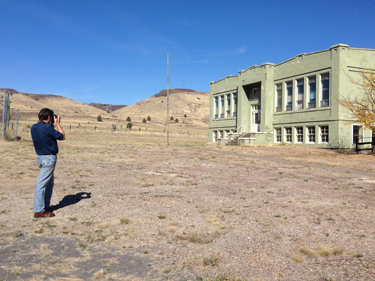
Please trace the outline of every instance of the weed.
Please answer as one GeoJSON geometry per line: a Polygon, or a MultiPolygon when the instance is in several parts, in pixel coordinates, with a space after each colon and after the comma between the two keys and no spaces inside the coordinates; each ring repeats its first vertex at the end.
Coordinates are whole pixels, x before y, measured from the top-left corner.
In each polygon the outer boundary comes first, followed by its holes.
{"type": "Polygon", "coordinates": [[[110,270],[111,269],[102,269],[100,270],[94,274],[96,280],[97,279],[101,279],[105,278],[105,274],[106,276],[110,270]]]}
{"type": "Polygon", "coordinates": [[[166,216],[164,215],[158,215],[158,219],[166,219],[166,216]]]}
{"type": "Polygon", "coordinates": [[[301,253],[307,256],[311,257],[315,256],[315,254],[313,250],[312,250],[307,246],[303,246],[300,250],[301,253]]]}
{"type": "Polygon", "coordinates": [[[208,266],[218,266],[218,265],[220,258],[217,256],[210,256],[212,257],[204,258],[203,259],[203,265],[208,266]]]}
{"type": "Polygon", "coordinates": [[[305,258],[302,256],[297,254],[293,254],[291,257],[293,261],[298,262],[296,263],[301,263],[305,262],[305,258]]]}
{"type": "Polygon", "coordinates": [[[124,217],[120,219],[120,223],[123,224],[129,224],[130,223],[130,219],[129,219],[125,217],[124,217]]]}

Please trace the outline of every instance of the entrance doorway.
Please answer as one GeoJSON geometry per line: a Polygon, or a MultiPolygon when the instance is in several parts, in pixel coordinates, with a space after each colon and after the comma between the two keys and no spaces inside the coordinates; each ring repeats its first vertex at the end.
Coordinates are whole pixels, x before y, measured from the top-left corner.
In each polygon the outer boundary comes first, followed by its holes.
{"type": "Polygon", "coordinates": [[[255,106],[251,106],[251,132],[260,132],[260,105],[253,105],[255,106]]]}

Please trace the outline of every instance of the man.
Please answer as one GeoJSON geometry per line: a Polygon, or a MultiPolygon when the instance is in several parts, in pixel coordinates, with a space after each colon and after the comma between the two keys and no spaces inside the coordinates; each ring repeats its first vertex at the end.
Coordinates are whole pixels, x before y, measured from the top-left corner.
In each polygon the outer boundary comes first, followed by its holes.
{"type": "Polygon", "coordinates": [[[56,116],[52,110],[47,108],[42,108],[38,114],[39,122],[31,127],[31,134],[34,146],[37,155],[37,161],[40,171],[35,190],[34,203],[34,217],[37,218],[51,217],[55,216],[52,208],[50,205],[54,182],[54,172],[57,159],[58,149],[57,140],[65,140],[65,134],[60,124],[61,120],[60,116],[56,116]],[[54,127],[56,124],[57,130],[54,127]]]}

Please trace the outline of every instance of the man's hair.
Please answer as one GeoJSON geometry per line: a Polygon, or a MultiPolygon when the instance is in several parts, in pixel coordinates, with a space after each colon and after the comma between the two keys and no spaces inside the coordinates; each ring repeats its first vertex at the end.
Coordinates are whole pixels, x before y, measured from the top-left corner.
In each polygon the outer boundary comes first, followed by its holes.
{"type": "Polygon", "coordinates": [[[42,108],[44,109],[41,109],[38,115],[38,117],[40,121],[45,120],[47,120],[49,116],[54,115],[54,111],[50,109],[46,108],[42,108]]]}

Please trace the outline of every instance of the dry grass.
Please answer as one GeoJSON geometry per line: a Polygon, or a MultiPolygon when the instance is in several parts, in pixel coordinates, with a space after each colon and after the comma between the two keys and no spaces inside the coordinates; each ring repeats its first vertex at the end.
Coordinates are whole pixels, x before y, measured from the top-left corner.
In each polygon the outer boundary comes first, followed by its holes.
{"type": "Polygon", "coordinates": [[[56,210],[56,217],[44,220],[32,218],[33,190],[38,173],[32,143],[25,137],[22,142],[0,142],[1,163],[0,218],[0,243],[1,255],[0,280],[10,278],[28,279],[69,278],[73,280],[161,280],[167,278],[172,280],[320,280],[335,277],[335,279],[370,280],[375,279],[374,188],[375,178],[370,174],[375,170],[374,157],[369,155],[346,155],[331,151],[298,147],[218,147],[207,143],[207,138],[198,131],[195,136],[174,135],[168,147],[162,134],[149,134],[121,132],[115,133],[71,130],[60,146],[52,204],[59,205],[60,200],[66,205],[56,210]],[[40,255],[44,257],[36,267],[31,266],[34,259],[40,255]],[[51,259],[55,260],[53,268],[46,266],[51,259]],[[324,162],[324,167],[309,165],[324,162]],[[90,268],[85,274],[80,268],[90,268]]]}

